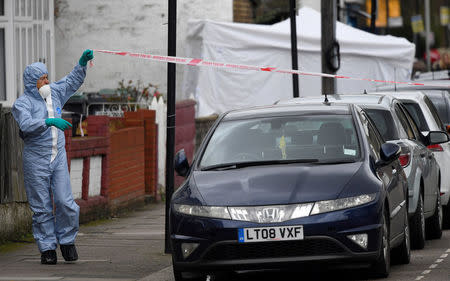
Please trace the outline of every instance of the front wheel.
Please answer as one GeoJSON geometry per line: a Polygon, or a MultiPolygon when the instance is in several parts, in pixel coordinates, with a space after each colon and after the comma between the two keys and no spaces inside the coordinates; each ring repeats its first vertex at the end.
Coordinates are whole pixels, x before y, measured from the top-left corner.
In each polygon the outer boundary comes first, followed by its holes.
{"type": "Polygon", "coordinates": [[[380,254],[378,259],[372,266],[372,271],[375,277],[385,278],[389,275],[390,269],[390,237],[389,222],[387,218],[386,209],[383,213],[382,222],[382,236],[380,246],[380,254]]]}
{"type": "Polygon", "coordinates": [[[410,225],[411,233],[411,244],[414,250],[415,249],[423,249],[425,244],[425,222],[423,202],[423,197],[421,193],[419,195],[416,211],[411,219],[410,225]]]}
{"type": "Polygon", "coordinates": [[[399,264],[409,264],[410,262],[411,251],[410,246],[410,233],[408,215],[407,209],[406,208],[405,215],[404,235],[404,239],[400,246],[396,247],[398,248],[393,249],[392,256],[393,254],[392,260],[399,264]]]}
{"type": "Polygon", "coordinates": [[[427,239],[439,239],[442,237],[443,215],[443,214],[440,195],[438,192],[436,205],[433,216],[428,219],[427,218],[426,224],[427,222],[426,229],[426,235],[427,239]]]}

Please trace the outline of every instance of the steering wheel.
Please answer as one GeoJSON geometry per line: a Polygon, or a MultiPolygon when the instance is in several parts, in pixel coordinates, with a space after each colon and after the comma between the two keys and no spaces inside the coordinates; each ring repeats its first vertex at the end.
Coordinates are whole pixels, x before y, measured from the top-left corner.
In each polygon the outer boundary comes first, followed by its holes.
{"type": "Polygon", "coordinates": [[[256,160],[260,160],[258,156],[254,154],[245,152],[240,152],[240,153],[235,154],[233,158],[239,160],[247,160],[251,161],[256,160]]]}

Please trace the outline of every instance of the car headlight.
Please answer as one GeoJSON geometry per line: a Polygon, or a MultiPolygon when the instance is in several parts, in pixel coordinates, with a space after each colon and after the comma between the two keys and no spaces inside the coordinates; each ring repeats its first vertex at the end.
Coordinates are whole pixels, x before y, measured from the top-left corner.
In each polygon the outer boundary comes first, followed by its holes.
{"type": "Polygon", "coordinates": [[[231,219],[231,217],[228,211],[227,207],[206,206],[188,205],[174,204],[173,207],[175,211],[180,213],[194,216],[207,217],[225,219],[231,219]]]}
{"type": "Polygon", "coordinates": [[[313,215],[328,212],[355,207],[361,205],[368,203],[372,201],[376,198],[376,193],[368,194],[357,196],[345,198],[341,198],[334,200],[319,201],[315,203],[310,215],[313,215]]]}
{"type": "Polygon", "coordinates": [[[320,201],[312,203],[281,205],[257,206],[232,206],[228,207],[224,206],[203,206],[193,205],[173,204],[173,210],[179,213],[195,216],[234,220],[239,221],[246,221],[260,223],[268,223],[283,222],[289,220],[322,213],[330,212],[354,207],[368,203],[372,201],[376,198],[376,193],[338,199],[334,200],[320,201]]]}

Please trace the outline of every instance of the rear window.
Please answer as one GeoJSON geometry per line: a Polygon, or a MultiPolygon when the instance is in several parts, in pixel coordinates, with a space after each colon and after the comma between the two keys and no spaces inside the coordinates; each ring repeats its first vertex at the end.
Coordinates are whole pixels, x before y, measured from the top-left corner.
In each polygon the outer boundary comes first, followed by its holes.
{"type": "Polygon", "coordinates": [[[365,110],[381,135],[385,141],[394,140],[399,139],[398,133],[396,129],[394,121],[390,112],[386,110],[372,109],[367,109],[365,110]]]}
{"type": "Polygon", "coordinates": [[[422,111],[419,105],[419,104],[412,102],[404,101],[404,104],[408,112],[411,116],[418,127],[420,131],[429,131],[429,129],[428,124],[427,124],[422,111]]]}

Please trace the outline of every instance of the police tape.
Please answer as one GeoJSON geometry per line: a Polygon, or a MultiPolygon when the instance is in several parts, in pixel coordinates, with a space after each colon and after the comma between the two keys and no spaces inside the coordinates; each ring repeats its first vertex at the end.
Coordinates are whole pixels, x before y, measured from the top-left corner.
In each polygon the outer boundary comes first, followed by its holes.
{"type": "Polygon", "coordinates": [[[161,62],[172,63],[193,66],[203,66],[207,67],[240,70],[246,70],[266,72],[286,74],[294,74],[302,76],[329,77],[330,78],[363,81],[378,83],[394,84],[416,86],[438,87],[443,88],[450,88],[450,82],[448,85],[431,83],[433,84],[426,83],[410,82],[394,81],[364,78],[360,78],[348,76],[329,74],[317,72],[309,72],[297,70],[277,68],[278,67],[265,67],[232,63],[220,62],[205,60],[197,58],[187,58],[183,57],[167,56],[121,51],[102,50],[94,49],[94,52],[124,56],[161,62]]]}

